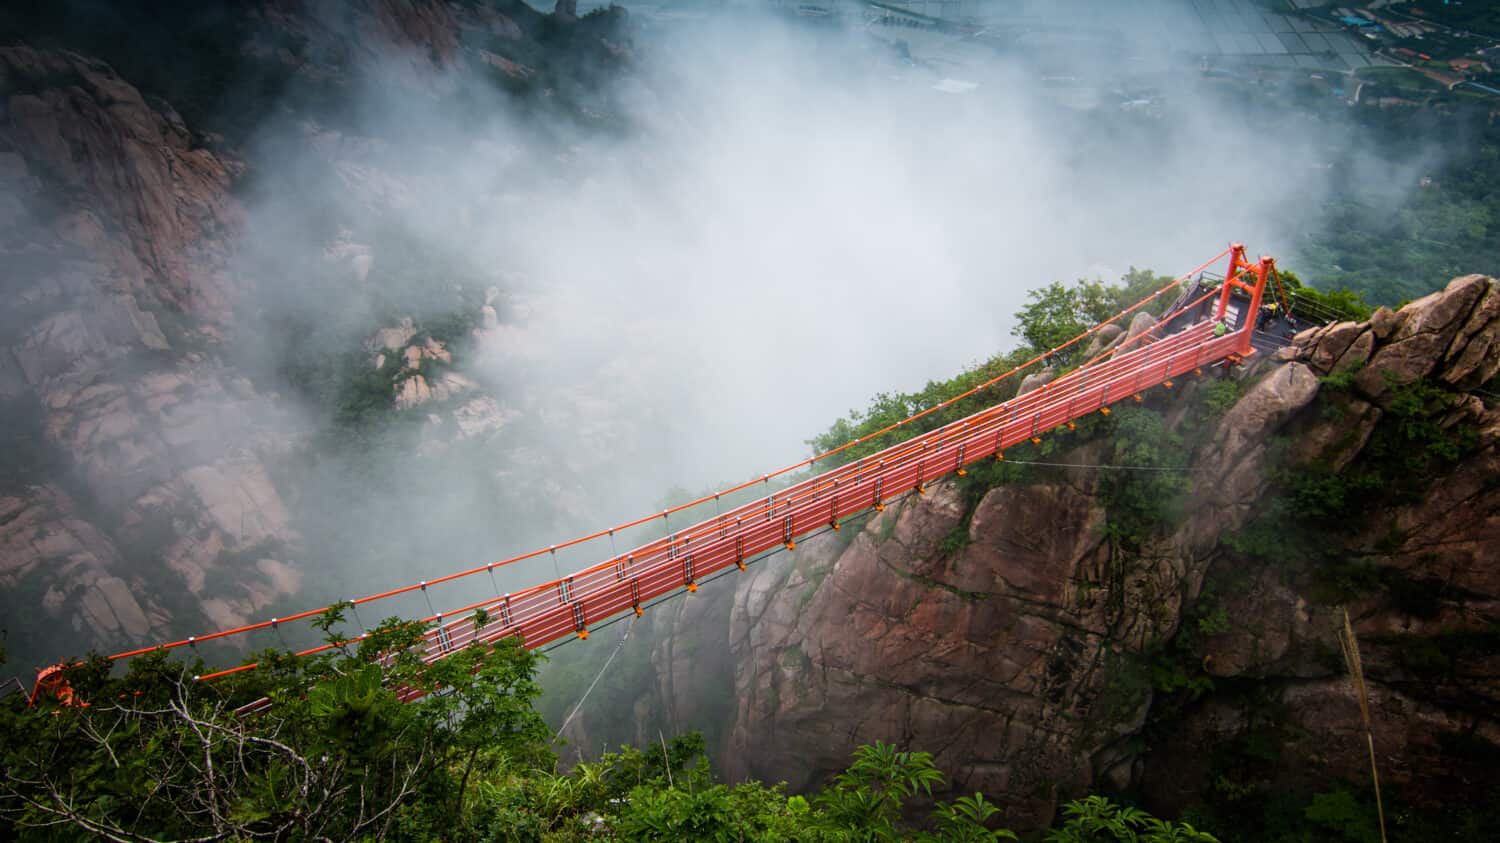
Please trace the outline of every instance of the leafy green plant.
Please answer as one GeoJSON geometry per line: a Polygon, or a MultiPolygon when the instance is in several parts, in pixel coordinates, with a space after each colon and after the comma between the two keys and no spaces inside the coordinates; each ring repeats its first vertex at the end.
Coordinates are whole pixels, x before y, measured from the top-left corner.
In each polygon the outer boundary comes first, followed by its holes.
{"type": "MultiPolygon", "coordinates": [[[[999,808],[978,793],[931,801],[945,781],[930,755],[880,743],[856,749],[848,768],[810,799],[755,782],[727,785],[713,780],[701,734],[689,733],[644,750],[625,747],[563,774],[556,772],[547,729],[535,712],[537,656],[512,641],[468,648],[432,665],[392,657],[392,648],[410,643],[423,627],[391,619],[381,624],[370,648],[350,655],[336,649],[310,659],[263,653],[261,667],[204,684],[193,680],[206,666],[172,660],[164,650],[141,656],[119,677],[98,657],[69,669],[69,681],[88,708],[69,708],[50,701],[30,710],[16,694],[0,702],[0,836],[46,839],[60,831],[119,839],[193,838],[539,840],[883,841],[904,840],[957,843],[1018,839],[998,825],[999,808]],[[273,705],[252,716],[235,716],[234,707],[265,696],[273,705]],[[397,690],[430,691],[420,700],[401,702],[397,690]],[[925,822],[912,822],[922,803],[933,806],[925,822]]],[[[1106,833],[1111,823],[1140,832],[1139,840],[1213,840],[1131,809],[1086,801],[1069,805],[1069,822],[1057,833],[1106,833]]],[[[340,619],[330,612],[322,626],[330,634],[340,619]]]]}
{"type": "Polygon", "coordinates": [[[1339,368],[1327,375],[1323,376],[1319,379],[1321,386],[1330,390],[1345,392],[1351,389],[1356,377],[1363,368],[1363,362],[1359,365],[1339,368]]]}
{"type": "Polygon", "coordinates": [[[1119,805],[1102,796],[1094,795],[1063,806],[1065,820],[1062,826],[1049,832],[1045,839],[1050,843],[1101,843],[1117,841],[1133,843],[1218,843],[1217,838],[1186,823],[1177,823],[1157,818],[1137,808],[1119,805]]]}
{"type": "Polygon", "coordinates": [[[1144,407],[1126,406],[1111,414],[1106,433],[1114,449],[1111,464],[1145,470],[1122,470],[1102,473],[1099,492],[1107,511],[1106,531],[1111,540],[1128,553],[1136,553],[1149,537],[1170,530],[1182,517],[1181,505],[1188,480],[1188,473],[1172,470],[1186,467],[1188,455],[1180,434],[1167,428],[1160,412],[1144,407]]]}
{"type": "MultiPolygon", "coordinates": [[[[1039,353],[1054,349],[1077,336],[1090,327],[1113,316],[1171,282],[1171,276],[1157,276],[1153,272],[1132,267],[1117,284],[1107,284],[1099,280],[1079,279],[1072,286],[1057,281],[1028,293],[1028,303],[1017,313],[1017,324],[1011,333],[1024,339],[1033,351],[1039,353]]],[[[1085,345],[1080,343],[1057,354],[1053,359],[1061,366],[1081,361],[1085,345]]],[[[1165,296],[1142,308],[1147,313],[1160,314],[1172,301],[1165,296]]]]}
{"type": "Polygon", "coordinates": [[[949,531],[940,541],[938,545],[938,552],[943,555],[951,555],[959,552],[969,545],[971,541],[967,524],[960,524],[949,531]]]}
{"type": "Polygon", "coordinates": [[[940,803],[934,810],[933,817],[938,830],[934,838],[953,843],[979,843],[996,840],[1019,840],[1014,832],[1004,829],[989,830],[988,826],[1001,812],[980,793],[970,796],[961,797],[949,804],[940,803]]]}
{"type": "Polygon", "coordinates": [[[1374,814],[1347,789],[1339,788],[1329,792],[1315,795],[1304,812],[1306,819],[1311,823],[1325,830],[1339,839],[1353,843],[1365,843],[1369,841],[1382,839],[1383,835],[1374,820],[1374,814]]]}
{"type": "Polygon", "coordinates": [[[1216,379],[1205,384],[1199,392],[1199,399],[1203,412],[1198,421],[1200,425],[1216,420],[1224,415],[1243,395],[1244,387],[1240,381],[1229,379],[1216,379]]]}
{"type": "Polygon", "coordinates": [[[878,743],[858,748],[850,767],[836,778],[832,786],[819,795],[815,801],[831,823],[838,827],[867,830],[874,839],[899,839],[898,823],[903,800],[918,794],[930,796],[933,784],[941,784],[943,778],[927,753],[898,751],[893,745],[878,743]]]}

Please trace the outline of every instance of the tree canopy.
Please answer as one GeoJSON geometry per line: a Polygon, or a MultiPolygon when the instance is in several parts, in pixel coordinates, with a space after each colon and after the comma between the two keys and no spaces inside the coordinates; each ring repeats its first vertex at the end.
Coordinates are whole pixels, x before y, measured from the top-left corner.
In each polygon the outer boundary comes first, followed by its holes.
{"type": "MultiPolygon", "coordinates": [[[[1018,838],[999,826],[999,810],[979,792],[948,801],[931,799],[946,784],[931,755],[879,743],[857,749],[848,768],[815,795],[788,795],[782,786],[715,781],[701,736],[693,732],[645,749],[626,747],[560,773],[550,731],[535,710],[537,656],[512,640],[465,649],[429,666],[419,663],[408,648],[422,628],[391,619],[357,647],[303,660],[272,652],[260,655],[262,667],[209,682],[194,680],[205,666],[171,660],[161,651],[136,658],[120,676],[98,657],[65,669],[75,704],[45,695],[34,708],[18,693],[0,702],[0,838],[29,840],[367,840],[562,841],[609,839],[640,841],[992,841],[1018,838]],[[263,697],[271,704],[255,714],[236,714],[235,709],[263,697]],[[399,689],[428,691],[420,701],[401,703],[399,689]]],[[[1184,825],[1138,818],[1146,816],[1100,800],[1073,806],[1053,840],[1214,841],[1213,837],[1184,825]]]]}

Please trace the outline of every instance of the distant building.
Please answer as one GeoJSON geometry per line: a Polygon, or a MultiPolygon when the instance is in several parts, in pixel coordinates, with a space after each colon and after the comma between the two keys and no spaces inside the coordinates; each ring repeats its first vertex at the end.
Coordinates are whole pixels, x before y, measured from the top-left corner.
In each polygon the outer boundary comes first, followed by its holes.
{"type": "Polygon", "coordinates": [[[1462,78],[1427,68],[1416,68],[1416,71],[1451,90],[1465,80],[1462,78]]]}

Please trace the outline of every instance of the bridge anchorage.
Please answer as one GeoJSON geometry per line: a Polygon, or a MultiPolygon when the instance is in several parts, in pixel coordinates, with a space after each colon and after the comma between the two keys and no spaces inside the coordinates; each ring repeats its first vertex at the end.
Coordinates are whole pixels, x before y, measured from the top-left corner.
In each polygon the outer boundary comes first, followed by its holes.
{"type": "MultiPolygon", "coordinates": [[[[244,640],[248,633],[316,618],[332,610],[359,608],[420,590],[432,614],[409,622],[425,628],[412,651],[424,663],[433,663],[465,648],[513,637],[530,650],[572,636],[586,640],[591,629],[631,611],[638,617],[654,601],[697,590],[699,584],[732,567],[744,572],[747,564],[868,511],[882,511],[890,500],[952,474],[963,476],[967,466],[984,459],[1003,459],[1006,448],[1041,436],[1095,412],[1108,415],[1114,402],[1140,400],[1145,389],[1174,387],[1174,380],[1216,364],[1233,364],[1285,344],[1296,330],[1325,321],[1294,313],[1269,256],[1250,263],[1242,245],[1235,244],[1130,307],[1064,343],[961,394],[875,432],[772,473],[659,513],[531,552],[334,605],[114,654],[112,661],[224,639],[244,640]],[[1177,295],[1155,326],[1115,343],[1077,367],[1042,386],[885,449],[770,491],[771,480],[835,461],[831,457],[912,423],[1042,363],[1175,291],[1177,295]],[[551,554],[555,564],[557,550],[589,545],[608,536],[610,552],[594,565],[517,592],[499,593],[440,612],[431,610],[429,587],[487,574],[494,587],[494,569],[551,554]],[[762,485],[769,491],[757,499],[622,553],[614,552],[614,534],[709,502],[762,485]],[[1208,267],[1227,256],[1224,275],[1209,275],[1208,267]],[[1269,282],[1276,298],[1263,304],[1269,282]]],[[[30,699],[53,697],[64,705],[81,705],[56,666],[44,669],[30,699]]],[[[370,636],[366,633],[293,652],[303,657],[358,644],[370,636]]],[[[204,682],[258,668],[256,661],[194,677],[204,682]]],[[[403,687],[396,692],[403,702],[421,698],[427,691],[403,687]]],[[[269,705],[263,698],[240,708],[243,714],[269,705]]]]}

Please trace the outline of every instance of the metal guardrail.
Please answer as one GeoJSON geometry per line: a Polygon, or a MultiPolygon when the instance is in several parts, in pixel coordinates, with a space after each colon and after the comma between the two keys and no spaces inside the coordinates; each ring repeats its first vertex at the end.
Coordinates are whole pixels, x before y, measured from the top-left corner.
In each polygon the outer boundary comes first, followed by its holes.
{"type": "Polygon", "coordinates": [[[1291,312],[1303,318],[1326,323],[1341,321],[1360,321],[1360,315],[1329,306],[1308,296],[1301,291],[1293,289],[1287,293],[1290,303],[1291,312]]]}
{"type": "MultiPolygon", "coordinates": [[[[1210,296],[1218,299],[1226,321],[1238,322],[1230,332],[1203,315],[1190,325],[1170,319],[1038,388],[865,457],[805,479],[747,503],[566,576],[516,592],[483,597],[466,605],[411,622],[431,625],[416,648],[419,658],[430,663],[472,644],[514,637],[532,649],[571,634],[586,638],[590,627],[632,608],[638,615],[649,601],[680,590],[695,591],[699,581],[734,564],[744,570],[747,560],[825,529],[913,490],[921,493],[928,484],[1026,440],[1038,442],[1045,433],[1094,412],[1109,413],[1112,403],[1141,399],[1141,391],[1158,386],[1172,387],[1175,377],[1252,352],[1258,339],[1250,321],[1243,319],[1259,300],[1275,261],[1262,257],[1258,266],[1248,263],[1242,245],[1234,244],[1214,258],[1077,337],[965,392],[893,425],[764,477],[632,522],[498,562],[321,608],[113,655],[114,660],[253,632],[348,606],[373,602],[486,572],[502,566],[599,539],[666,516],[817,463],[873,437],[897,430],[1055,355],[1147,305],[1224,256],[1230,255],[1230,275],[1220,286],[1184,306],[1184,317],[1210,296]],[[1246,294],[1249,307],[1230,305],[1230,292],[1246,294]]],[[[293,654],[307,656],[367,639],[364,634],[341,642],[336,640],[293,654]]],[[[205,680],[256,668],[253,662],[194,678],[205,680]]],[[[403,699],[415,699],[425,693],[416,689],[397,689],[403,699]]]]}
{"type": "Polygon", "coordinates": [[[20,693],[24,696],[28,693],[28,689],[19,677],[12,676],[0,683],[0,699],[4,699],[16,693],[20,693]]]}

